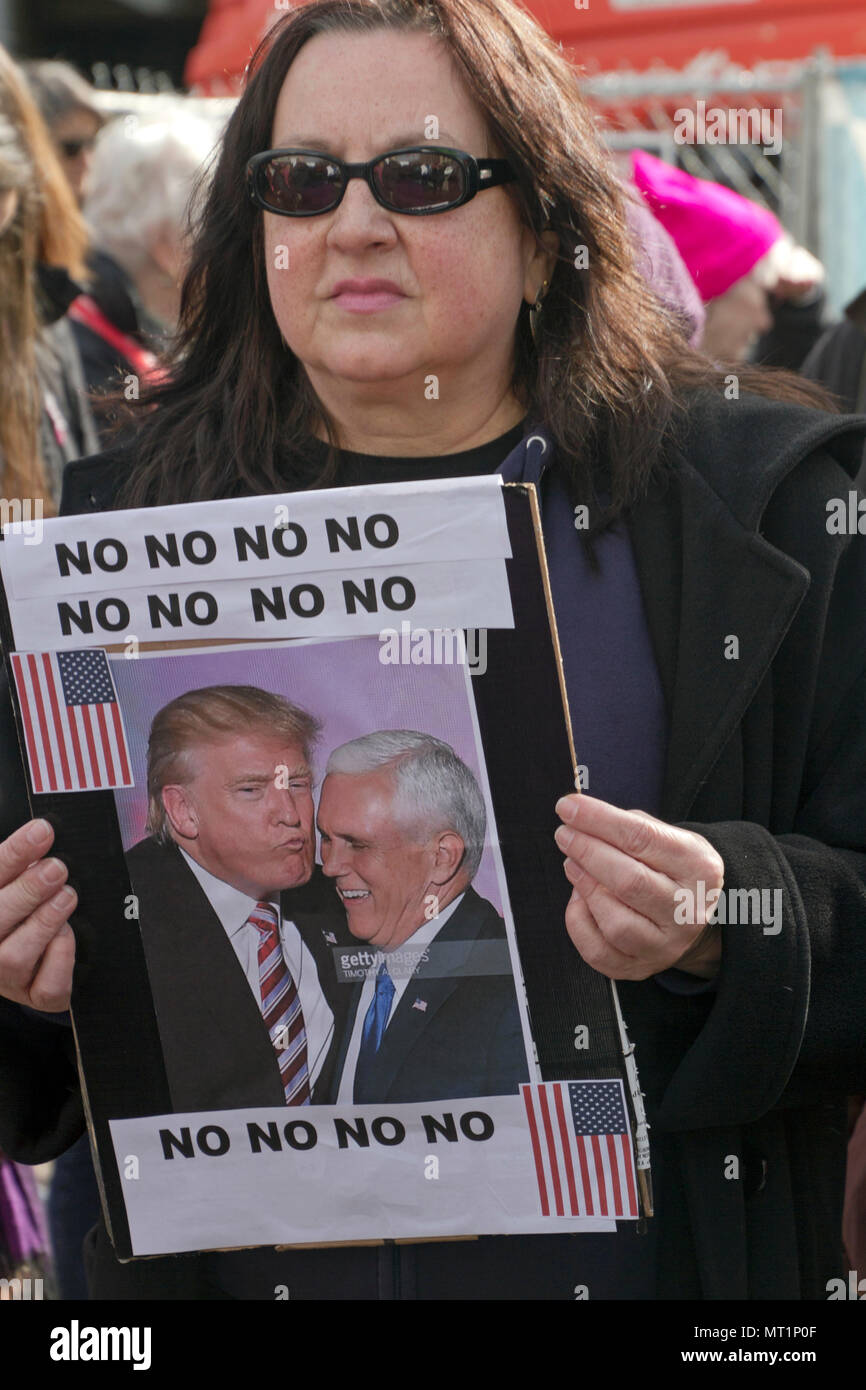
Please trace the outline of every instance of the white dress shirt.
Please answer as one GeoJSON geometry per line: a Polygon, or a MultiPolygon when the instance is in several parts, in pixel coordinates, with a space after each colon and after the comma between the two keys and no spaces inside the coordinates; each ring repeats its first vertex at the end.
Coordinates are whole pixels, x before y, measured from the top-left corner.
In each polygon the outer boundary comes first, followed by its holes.
{"type": "MultiPolygon", "coordinates": [[[[306,1032],[309,1078],[312,1087],[322,1067],[334,1032],[333,1014],[322,992],[314,959],[293,922],[282,917],[278,896],[267,899],[276,912],[284,961],[298,989],[306,1032]]],[[[261,1004],[258,956],[260,936],[258,929],[247,920],[260,900],[252,898],[211,874],[181,849],[181,853],[205,894],[231,942],[259,1008],[261,1004]]]]}
{"type": "MultiPolygon", "coordinates": [[[[401,952],[420,956],[443,928],[464,897],[462,893],[436,916],[425,922],[404,942],[390,951],[382,950],[368,970],[361,993],[341,1078],[337,1100],[339,1104],[352,1104],[355,1078],[365,1018],[375,993],[376,976],[383,959],[387,963],[390,955],[400,957],[401,952]]],[[[386,1025],[386,1030],[407,987],[413,981],[411,962],[402,961],[391,977],[394,985],[394,992],[386,1025]]]]}

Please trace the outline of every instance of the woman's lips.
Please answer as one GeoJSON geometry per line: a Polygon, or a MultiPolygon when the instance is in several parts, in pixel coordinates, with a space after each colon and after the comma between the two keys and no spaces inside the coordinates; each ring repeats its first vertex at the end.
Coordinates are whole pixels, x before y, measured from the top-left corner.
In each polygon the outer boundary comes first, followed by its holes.
{"type": "Polygon", "coordinates": [[[405,296],[395,291],[381,290],[364,291],[350,290],[345,290],[333,296],[333,300],[340,308],[353,313],[370,313],[390,308],[403,300],[405,296]]]}

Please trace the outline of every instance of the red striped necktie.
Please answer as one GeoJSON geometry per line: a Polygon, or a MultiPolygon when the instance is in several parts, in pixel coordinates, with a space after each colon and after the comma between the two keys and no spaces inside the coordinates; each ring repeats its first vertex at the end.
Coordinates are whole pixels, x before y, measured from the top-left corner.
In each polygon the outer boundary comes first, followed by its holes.
{"type": "Polygon", "coordinates": [[[277,912],[270,903],[259,901],[247,921],[256,927],[259,933],[258,962],[262,1016],[277,1054],[287,1105],[303,1105],[311,1103],[305,1025],[298,991],[284,960],[279,936],[277,912]]]}

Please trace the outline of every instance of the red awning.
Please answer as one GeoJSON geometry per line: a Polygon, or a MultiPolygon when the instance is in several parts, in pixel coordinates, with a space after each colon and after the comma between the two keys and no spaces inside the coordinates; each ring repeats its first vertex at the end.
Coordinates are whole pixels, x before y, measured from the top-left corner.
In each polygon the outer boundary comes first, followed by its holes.
{"type": "MultiPolygon", "coordinates": [[[[578,0],[527,0],[527,7],[563,45],[576,62],[592,71],[625,68],[642,70],[659,63],[679,70],[703,50],[724,50],[733,62],[748,66],[759,61],[804,58],[821,44],[837,56],[866,55],[866,8],[861,0],[829,0],[817,6],[813,0],[724,0],[720,3],[687,4],[679,0],[586,0],[586,8],[577,8],[578,0]]],[[[214,94],[237,89],[252,52],[268,28],[293,6],[286,0],[212,0],[197,44],[188,57],[184,80],[214,94]]]]}

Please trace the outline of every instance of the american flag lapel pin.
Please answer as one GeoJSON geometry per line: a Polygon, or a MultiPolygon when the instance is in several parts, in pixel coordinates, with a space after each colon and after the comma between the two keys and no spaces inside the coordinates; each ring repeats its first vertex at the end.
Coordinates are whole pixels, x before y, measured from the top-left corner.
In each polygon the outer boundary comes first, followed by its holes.
{"type": "Polygon", "coordinates": [[[413,1003],[412,1007],[422,1012],[425,1012],[427,1008],[427,1001],[420,998],[416,998],[413,1003]]]}

